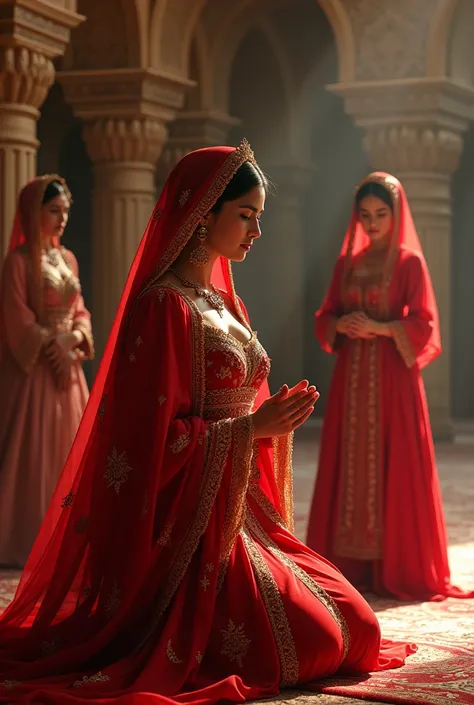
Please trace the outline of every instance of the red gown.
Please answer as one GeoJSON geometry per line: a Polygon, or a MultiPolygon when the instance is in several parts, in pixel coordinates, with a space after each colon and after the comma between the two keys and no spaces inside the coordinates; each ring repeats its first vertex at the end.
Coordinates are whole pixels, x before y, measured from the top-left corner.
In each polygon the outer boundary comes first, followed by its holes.
{"type": "MultiPolygon", "coordinates": [[[[420,247],[415,250],[403,243],[416,238],[405,195],[401,192],[401,230],[398,243],[391,253],[391,271],[385,288],[386,252],[377,257],[362,247],[351,258],[347,252],[339,259],[327,297],[315,320],[315,333],[323,349],[338,355],[326,408],[320,451],[319,463],[307,534],[307,544],[334,563],[359,590],[391,595],[403,600],[425,600],[473,596],[451,585],[447,551],[447,540],[428,411],[420,368],[439,353],[437,312],[428,272],[420,247]],[[388,321],[392,336],[352,340],[336,333],[335,326],[338,317],[347,312],[363,310],[372,319],[388,321]]],[[[362,242],[359,227],[355,240],[362,242]]]]}
{"type": "MultiPolygon", "coordinates": [[[[64,493],[58,518],[54,500],[48,521],[56,524],[52,535],[46,522],[22,578],[17,596],[0,621],[0,703],[59,705],[81,701],[130,705],[177,702],[194,704],[271,697],[282,687],[300,684],[317,689],[317,680],[335,673],[355,674],[400,666],[415,647],[381,642],[378,621],[368,604],[336,569],[297,540],[292,533],[291,436],[270,441],[255,440],[250,412],[270,370],[268,358],[251,329],[246,345],[206,323],[195,304],[172,285],[156,278],[143,287],[122,319],[119,339],[112,330],[113,355],[105,354],[106,375],[100,373],[90,399],[93,406],[99,389],[103,398],[92,416],[87,412],[56,494],[64,493]]],[[[242,304],[235,295],[226,261],[223,279],[237,316],[245,326],[242,304]]],[[[156,234],[169,191],[160,201],[147,231],[156,234]]],[[[197,168],[185,172],[205,187],[197,168]]],[[[231,148],[219,148],[225,155],[236,155],[231,148]]]]}

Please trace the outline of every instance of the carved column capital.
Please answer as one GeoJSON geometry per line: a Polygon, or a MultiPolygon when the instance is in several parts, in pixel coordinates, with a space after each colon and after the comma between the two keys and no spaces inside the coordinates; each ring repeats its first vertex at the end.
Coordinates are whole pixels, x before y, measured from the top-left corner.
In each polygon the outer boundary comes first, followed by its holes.
{"type": "Polygon", "coordinates": [[[54,80],[55,71],[52,61],[43,55],[23,47],[0,47],[0,102],[26,105],[38,109],[42,104],[54,80]]]}
{"type": "Polygon", "coordinates": [[[95,120],[89,120],[85,123],[83,132],[90,156],[94,163],[115,162],[140,162],[155,164],[166,140],[167,130],[164,124],[159,120],[147,118],[132,119],[112,117],[110,118],[99,118],[95,120]]]}

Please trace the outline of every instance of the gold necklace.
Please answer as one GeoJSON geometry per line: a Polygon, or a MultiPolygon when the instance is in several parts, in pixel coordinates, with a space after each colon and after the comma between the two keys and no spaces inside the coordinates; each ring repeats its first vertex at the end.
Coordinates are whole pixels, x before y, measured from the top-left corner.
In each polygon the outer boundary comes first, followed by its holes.
{"type": "Polygon", "coordinates": [[[224,299],[215,287],[211,284],[212,291],[205,289],[202,285],[187,278],[182,274],[171,268],[167,270],[175,275],[182,284],[186,287],[194,289],[197,295],[203,298],[211,307],[215,309],[221,318],[223,317],[225,309],[224,299]]]}

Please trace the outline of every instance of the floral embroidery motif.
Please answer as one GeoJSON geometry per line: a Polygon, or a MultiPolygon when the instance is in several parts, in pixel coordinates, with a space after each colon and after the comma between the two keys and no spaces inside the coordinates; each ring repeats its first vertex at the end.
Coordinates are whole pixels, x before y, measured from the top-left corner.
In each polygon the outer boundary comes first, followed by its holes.
{"type": "Polygon", "coordinates": [[[232,373],[230,367],[225,367],[223,366],[217,373],[216,371],[216,375],[219,379],[223,380],[227,378],[232,378],[232,373]]]}
{"type": "Polygon", "coordinates": [[[198,651],[195,657],[196,661],[200,664],[202,663],[203,655],[201,652],[202,651],[198,651]]]}
{"type": "Polygon", "coordinates": [[[191,190],[190,189],[186,189],[181,192],[178,202],[179,208],[183,208],[187,202],[191,194],[191,190]]]}
{"type": "Polygon", "coordinates": [[[0,687],[2,687],[8,689],[12,689],[21,684],[19,683],[21,682],[14,680],[6,680],[2,682],[0,682],[0,687]]]}
{"type": "Polygon", "coordinates": [[[135,342],[135,346],[138,347],[140,347],[142,345],[143,341],[141,337],[142,336],[138,336],[135,342]]]}
{"type": "Polygon", "coordinates": [[[161,407],[166,401],[166,397],[162,395],[158,398],[158,403],[161,407]]]}
{"type": "Polygon", "coordinates": [[[89,525],[90,519],[86,516],[81,516],[77,521],[75,525],[74,530],[77,535],[81,535],[85,533],[86,532],[89,525]]]}
{"type": "Polygon", "coordinates": [[[101,400],[98,411],[100,426],[103,422],[106,414],[107,396],[108,395],[104,395],[101,400]]]}
{"type": "Polygon", "coordinates": [[[75,497],[75,493],[71,490],[62,500],[62,502],[61,507],[65,509],[71,507],[72,504],[75,497]]]}
{"type": "Polygon", "coordinates": [[[185,434],[182,434],[172,443],[170,447],[173,454],[178,454],[188,446],[190,442],[189,436],[185,434]]]}
{"type": "Polygon", "coordinates": [[[121,487],[127,480],[128,476],[132,469],[128,464],[125,451],[121,453],[118,452],[116,447],[114,446],[111,453],[107,459],[107,467],[104,476],[108,488],[113,488],[117,494],[119,494],[121,487]]]}
{"type": "Polygon", "coordinates": [[[136,360],[136,355],[133,353],[132,352],[129,356],[129,359],[131,363],[134,363],[136,360]]]}
{"type": "Polygon", "coordinates": [[[58,651],[59,647],[59,641],[43,641],[41,645],[41,651],[43,656],[46,657],[52,655],[58,651]]]}
{"type": "Polygon", "coordinates": [[[243,660],[247,654],[251,642],[246,636],[243,623],[237,627],[230,618],[227,630],[221,630],[223,637],[223,645],[221,650],[221,654],[228,657],[233,664],[234,660],[241,669],[243,666],[243,660]]]}
{"type": "Polygon", "coordinates": [[[203,588],[204,592],[206,592],[208,587],[212,584],[211,583],[207,577],[206,575],[200,582],[200,583],[203,588]]]}
{"type": "Polygon", "coordinates": [[[106,682],[110,680],[110,677],[106,675],[100,671],[95,674],[89,677],[84,675],[83,678],[79,680],[74,681],[72,688],[78,688],[88,684],[95,683],[106,682]]]}
{"type": "Polygon", "coordinates": [[[115,614],[121,605],[120,592],[117,582],[114,582],[110,593],[105,606],[105,613],[110,620],[115,614]]]}
{"type": "Polygon", "coordinates": [[[169,660],[171,662],[175,664],[180,664],[184,662],[177,656],[177,655],[173,649],[171,640],[169,640],[167,644],[166,653],[169,660]]]}
{"type": "Polygon", "coordinates": [[[210,563],[206,564],[206,572],[210,573],[214,572],[215,568],[214,564],[213,563],[210,563]]]}

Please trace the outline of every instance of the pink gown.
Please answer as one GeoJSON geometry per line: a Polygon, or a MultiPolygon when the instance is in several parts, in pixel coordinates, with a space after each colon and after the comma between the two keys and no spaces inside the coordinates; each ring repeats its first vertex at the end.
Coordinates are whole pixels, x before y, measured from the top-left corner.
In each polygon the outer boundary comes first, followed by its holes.
{"type": "Polygon", "coordinates": [[[79,360],[71,360],[71,372],[69,382],[63,389],[58,386],[51,367],[42,350],[43,343],[51,334],[78,329],[85,335],[81,350],[86,357],[94,356],[89,312],[85,308],[80,286],[76,259],[70,251],[62,250],[63,259],[67,265],[68,275],[61,274],[59,269],[43,260],[45,326],[40,326],[28,300],[28,260],[23,246],[8,254],[3,266],[0,299],[1,332],[0,343],[0,388],[1,392],[0,419],[0,565],[15,567],[24,565],[43,519],[76,432],[88,398],[87,384],[79,360]]]}

